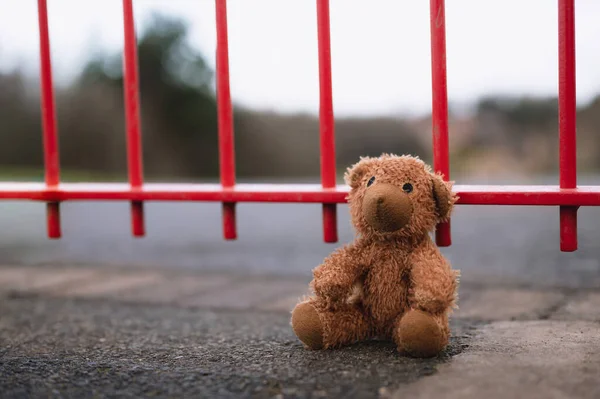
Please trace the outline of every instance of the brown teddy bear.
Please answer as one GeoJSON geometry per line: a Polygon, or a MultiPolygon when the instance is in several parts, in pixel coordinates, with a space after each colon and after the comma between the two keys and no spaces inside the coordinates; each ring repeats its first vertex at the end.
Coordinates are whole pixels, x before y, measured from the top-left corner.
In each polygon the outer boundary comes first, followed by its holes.
{"type": "Polygon", "coordinates": [[[310,349],[323,349],[334,348],[373,338],[393,339],[401,353],[417,357],[433,357],[447,346],[450,332],[448,318],[456,303],[459,272],[452,269],[429,235],[439,221],[447,221],[457,199],[452,190],[452,182],[446,182],[419,158],[406,155],[400,156],[384,154],[376,158],[365,157],[346,171],[345,179],[350,188],[348,199],[352,222],[358,234],[353,242],[335,251],[313,270],[313,279],[310,284],[314,295],[297,304],[292,313],[291,324],[295,333],[303,344],[310,349]]]}

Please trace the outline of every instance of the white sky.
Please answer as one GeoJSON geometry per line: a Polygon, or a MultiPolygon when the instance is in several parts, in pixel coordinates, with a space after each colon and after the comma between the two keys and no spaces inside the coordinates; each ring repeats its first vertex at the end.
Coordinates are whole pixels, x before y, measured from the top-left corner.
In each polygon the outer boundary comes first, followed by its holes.
{"type": "MultiPolygon", "coordinates": [[[[429,25],[429,0],[331,0],[332,49],[335,115],[428,112],[431,106],[429,25]]],[[[467,104],[481,95],[496,93],[551,95],[557,93],[557,0],[448,0],[446,5],[447,25],[448,88],[451,103],[467,104]]],[[[230,0],[228,4],[230,43],[230,66],[232,95],[235,102],[261,109],[271,109],[287,112],[302,111],[317,112],[319,97],[315,0],[230,0]]],[[[122,47],[121,0],[48,0],[55,78],[63,82],[79,70],[93,47],[119,51],[122,47]]],[[[38,70],[37,0],[0,0],[0,66],[4,69],[20,65],[34,75],[38,70]]],[[[578,102],[585,103],[600,91],[600,0],[576,0],[577,78],[578,102]]],[[[215,37],[214,0],[136,0],[134,6],[139,29],[150,12],[157,11],[184,17],[192,24],[191,40],[214,67],[215,37]]]]}

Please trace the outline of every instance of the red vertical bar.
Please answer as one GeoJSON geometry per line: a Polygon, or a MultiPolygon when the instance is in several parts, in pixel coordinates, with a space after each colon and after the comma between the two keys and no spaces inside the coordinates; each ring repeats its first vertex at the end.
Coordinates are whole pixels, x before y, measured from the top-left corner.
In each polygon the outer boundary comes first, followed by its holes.
{"type": "MultiPolygon", "coordinates": [[[[447,90],[446,57],[445,16],[445,9],[444,0],[430,0],[431,57],[432,67],[432,117],[433,139],[433,165],[436,172],[442,174],[444,179],[448,180],[450,176],[449,165],[448,109],[447,90]]],[[[438,224],[436,231],[436,243],[440,246],[450,246],[451,242],[450,221],[438,224]]]]}
{"type": "MultiPolygon", "coordinates": [[[[329,0],[317,0],[318,49],[320,92],[320,148],[321,182],[324,189],[336,187],[335,143],[332,86],[330,31],[329,0]]],[[[334,243],[338,241],[337,228],[337,209],[335,204],[323,204],[323,223],[324,241],[328,243],[334,243]]]]}
{"type": "MultiPolygon", "coordinates": [[[[577,184],[576,157],[576,98],[575,43],[574,0],[559,0],[559,101],[559,136],[560,148],[559,152],[560,182],[560,187],[565,189],[576,188],[577,184]]],[[[561,251],[570,252],[577,250],[577,213],[578,207],[570,206],[562,206],[560,210],[560,243],[561,251]]]]}
{"type": "MultiPolygon", "coordinates": [[[[128,168],[129,180],[132,190],[140,189],[143,183],[142,152],[139,103],[139,94],[138,71],[137,48],[135,29],[132,0],[123,0],[124,30],[124,90],[125,106],[128,168]]],[[[135,237],[141,237],[145,234],[143,202],[139,201],[132,201],[131,206],[131,212],[132,232],[135,237]]]]}
{"type": "MultiPolygon", "coordinates": [[[[235,163],[232,106],[231,100],[229,74],[228,45],[227,10],[227,5],[226,0],[215,0],[216,13],[217,46],[216,59],[217,81],[218,126],[219,136],[219,148],[220,178],[223,189],[229,189],[235,187],[235,163]]],[[[237,239],[236,222],[235,203],[223,203],[222,213],[223,217],[223,226],[224,238],[228,240],[237,239]]]]}
{"type": "MultiPolygon", "coordinates": [[[[45,168],[45,183],[48,188],[56,188],[60,182],[60,173],[59,154],[53,85],[49,33],[48,23],[47,4],[46,0],[38,0],[38,8],[40,47],[40,68],[41,90],[41,102],[43,133],[44,156],[45,168]]],[[[61,237],[60,214],[59,202],[49,202],[47,205],[47,231],[48,237],[53,239],[61,237]]]]}

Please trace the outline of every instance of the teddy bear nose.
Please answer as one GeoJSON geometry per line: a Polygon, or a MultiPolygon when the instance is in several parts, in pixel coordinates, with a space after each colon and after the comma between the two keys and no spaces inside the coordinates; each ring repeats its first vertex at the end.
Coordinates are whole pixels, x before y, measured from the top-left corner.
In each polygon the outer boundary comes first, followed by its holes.
{"type": "Polygon", "coordinates": [[[412,203],[408,195],[402,189],[391,184],[381,183],[368,188],[363,199],[362,208],[363,214],[367,222],[375,229],[384,232],[393,232],[398,230],[405,226],[409,221],[413,210],[412,203]]]}

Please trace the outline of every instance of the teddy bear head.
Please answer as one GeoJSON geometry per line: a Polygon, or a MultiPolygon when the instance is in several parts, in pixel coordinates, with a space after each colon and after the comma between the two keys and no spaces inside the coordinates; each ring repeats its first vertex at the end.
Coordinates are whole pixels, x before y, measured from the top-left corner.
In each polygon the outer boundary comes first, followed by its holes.
{"type": "Polygon", "coordinates": [[[452,183],[444,181],[441,176],[432,172],[430,167],[417,157],[406,155],[399,156],[390,154],[384,154],[379,157],[362,157],[358,163],[348,168],[344,181],[351,187],[348,198],[352,222],[357,232],[364,236],[375,238],[420,238],[434,229],[436,224],[449,218],[457,198],[452,191],[452,183]]]}

